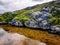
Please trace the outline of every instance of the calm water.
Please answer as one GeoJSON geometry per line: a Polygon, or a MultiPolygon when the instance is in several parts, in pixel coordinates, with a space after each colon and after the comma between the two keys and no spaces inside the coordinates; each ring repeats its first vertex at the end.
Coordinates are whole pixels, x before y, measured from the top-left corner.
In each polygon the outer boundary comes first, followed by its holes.
{"type": "Polygon", "coordinates": [[[48,44],[49,45],[60,45],[60,36],[55,34],[51,34],[46,31],[43,31],[39,29],[33,29],[22,27],[17,27],[9,25],[0,25],[0,27],[4,28],[6,31],[13,33],[18,33],[26,36],[30,38],[32,38],[38,40],[39,40],[48,44]]]}

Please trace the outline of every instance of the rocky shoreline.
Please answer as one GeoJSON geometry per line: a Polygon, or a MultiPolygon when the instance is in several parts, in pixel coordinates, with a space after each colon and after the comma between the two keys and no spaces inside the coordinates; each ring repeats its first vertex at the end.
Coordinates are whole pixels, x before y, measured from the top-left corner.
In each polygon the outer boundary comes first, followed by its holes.
{"type": "Polygon", "coordinates": [[[48,20],[49,16],[53,16],[52,15],[46,12],[42,12],[39,11],[35,12],[34,12],[30,15],[28,15],[34,17],[24,22],[24,25],[22,22],[14,20],[12,20],[8,22],[0,22],[0,24],[9,24],[15,26],[22,27],[26,26],[24,27],[33,28],[37,29],[35,28],[46,30],[51,33],[58,34],[60,34],[60,27],[55,25],[52,25],[47,22],[47,18],[48,20]],[[33,18],[34,18],[34,19],[33,20],[33,18]]]}
{"type": "MultiPolygon", "coordinates": [[[[4,21],[3,22],[0,22],[0,24],[9,24],[14,26],[19,26],[19,27],[22,26],[22,27],[25,26],[25,27],[29,27],[29,28],[40,28],[45,30],[48,30],[48,32],[51,32],[51,33],[57,33],[60,34],[60,26],[59,26],[60,23],[59,21],[60,21],[60,17],[59,17],[59,20],[58,20],[58,18],[54,17],[52,13],[54,13],[54,14],[58,12],[59,14],[60,15],[59,11],[60,11],[60,6],[54,6],[54,5],[53,6],[46,6],[42,8],[41,11],[40,10],[35,12],[33,11],[29,13],[28,13],[28,17],[30,18],[28,20],[25,20],[27,17],[25,19],[23,15],[22,19],[20,20],[21,17],[18,18],[17,16],[18,20],[15,18],[11,20],[12,21],[4,22],[4,21]],[[54,21],[56,21],[55,24],[51,24],[51,22],[53,22],[54,23],[54,21]],[[49,18],[52,18],[53,17],[53,19],[49,19],[49,18]],[[49,19],[49,20],[48,19],[49,19]],[[56,20],[57,19],[57,20],[56,20]],[[53,20],[53,21],[52,21],[53,20]],[[57,20],[58,20],[58,21],[57,20]],[[59,23],[59,24],[58,23],[59,23]],[[56,25],[55,25],[56,24],[56,25]],[[58,25],[57,24],[58,24],[58,25]]],[[[54,2],[53,4],[57,4],[57,5],[60,4],[60,1],[58,2],[58,1],[54,2]]],[[[58,15],[56,14],[55,16],[58,15]]],[[[20,16],[20,15],[17,15],[20,16]]],[[[22,16],[22,15],[21,16],[22,16]]]]}
{"type": "Polygon", "coordinates": [[[21,25],[17,24],[19,25],[15,24],[16,25],[9,23],[0,23],[0,25],[8,25],[6,24],[10,25],[20,27],[25,27],[33,29],[40,29],[44,31],[48,31],[50,33],[55,34],[59,34],[60,36],[60,28],[56,26],[51,26],[51,29],[47,28],[49,29],[43,29],[41,25],[41,27],[34,27],[36,26],[32,27],[34,26],[31,27],[26,25],[26,26],[21,25]]]}

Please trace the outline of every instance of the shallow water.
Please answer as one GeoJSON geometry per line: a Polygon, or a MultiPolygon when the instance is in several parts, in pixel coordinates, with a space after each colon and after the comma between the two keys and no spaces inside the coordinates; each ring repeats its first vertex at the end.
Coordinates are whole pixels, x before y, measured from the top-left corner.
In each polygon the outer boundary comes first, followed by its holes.
{"type": "Polygon", "coordinates": [[[10,33],[6,32],[3,28],[0,28],[0,45],[46,45],[46,44],[37,40],[34,40],[26,37],[26,36],[18,34],[19,33],[10,33]]]}
{"type": "Polygon", "coordinates": [[[15,33],[15,32],[26,36],[33,39],[39,40],[48,44],[49,45],[60,45],[60,35],[52,34],[49,33],[45,31],[43,31],[39,29],[33,29],[22,27],[17,27],[9,25],[0,25],[0,27],[4,28],[6,31],[13,33],[15,33]]]}

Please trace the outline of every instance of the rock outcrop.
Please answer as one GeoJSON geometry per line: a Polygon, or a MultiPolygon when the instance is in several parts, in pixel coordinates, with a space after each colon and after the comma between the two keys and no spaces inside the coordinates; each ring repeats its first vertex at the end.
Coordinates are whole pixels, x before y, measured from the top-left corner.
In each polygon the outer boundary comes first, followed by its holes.
{"type": "Polygon", "coordinates": [[[48,17],[52,15],[47,12],[42,12],[39,11],[35,12],[28,16],[34,17],[29,20],[25,22],[25,26],[35,28],[39,28],[46,29],[50,29],[50,25],[48,24],[47,19],[50,18],[48,17]]]}
{"type": "Polygon", "coordinates": [[[38,24],[35,20],[31,19],[29,20],[24,23],[26,27],[35,28],[40,28],[38,24]]]}
{"type": "Polygon", "coordinates": [[[19,21],[18,21],[13,20],[8,23],[15,26],[23,26],[23,24],[19,21]]]}
{"type": "Polygon", "coordinates": [[[8,15],[6,15],[4,14],[4,18],[3,17],[2,15],[0,20],[3,20],[2,22],[0,22],[0,24],[6,23],[6,21],[9,21],[7,23],[15,26],[26,26],[26,27],[30,27],[30,28],[40,28],[45,30],[48,29],[48,31],[50,31],[51,33],[60,33],[60,1],[52,1],[52,2],[48,2],[49,3],[41,4],[41,6],[40,5],[32,6],[32,7],[28,7],[28,8],[23,9],[23,11],[21,10],[21,11],[18,11],[14,13],[17,13],[19,15],[13,14],[13,16],[12,16],[12,13],[7,13],[8,15]],[[37,11],[34,11],[35,9],[38,9],[37,11]],[[26,13],[23,12],[26,11],[26,13]],[[5,20],[5,17],[6,17],[6,20],[5,20]],[[29,10],[31,10],[30,12],[29,10]],[[14,15],[16,15],[16,17],[14,15]],[[10,18],[12,18],[11,20],[10,18]],[[10,15],[8,16],[8,15],[10,15]],[[9,17],[7,18],[7,17],[9,17]],[[19,13],[18,13],[19,12],[19,13]],[[22,13],[21,12],[22,12],[22,13]],[[21,14],[20,13],[21,13],[21,14]],[[14,17],[14,18],[13,18],[14,17]],[[4,19],[4,20],[3,19],[4,19]],[[9,20],[8,19],[9,19],[9,20]],[[4,21],[5,20],[5,21],[4,21]]]}

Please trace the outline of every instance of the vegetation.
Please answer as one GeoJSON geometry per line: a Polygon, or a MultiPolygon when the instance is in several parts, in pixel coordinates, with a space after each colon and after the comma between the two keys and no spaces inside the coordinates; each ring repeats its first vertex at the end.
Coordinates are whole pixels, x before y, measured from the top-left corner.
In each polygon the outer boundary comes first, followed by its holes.
{"type": "Polygon", "coordinates": [[[59,7],[60,4],[54,3],[54,1],[53,2],[45,3],[44,4],[36,5],[31,7],[27,7],[28,8],[22,9],[22,10],[18,10],[13,12],[6,12],[4,14],[0,15],[0,21],[5,21],[6,22],[10,21],[10,20],[17,20],[17,21],[25,22],[25,21],[29,20],[31,17],[29,17],[29,13],[35,12],[35,11],[42,11],[42,8],[44,8],[44,7],[51,7],[52,6],[56,7],[52,9],[52,11],[49,13],[52,14],[52,17],[49,18],[48,21],[50,24],[53,24],[53,21],[55,25],[60,25],[60,22],[59,21],[60,21],[60,10],[57,7],[59,7]],[[56,16],[56,15],[58,15],[56,16]],[[52,20],[50,21],[50,20],[52,20]],[[54,22],[55,21],[55,22],[54,22]]]}
{"type": "MultiPolygon", "coordinates": [[[[15,20],[23,22],[23,23],[31,18],[30,16],[29,18],[29,13],[37,11],[43,11],[41,9],[48,6],[48,7],[53,6],[56,8],[53,8],[51,12],[49,13],[53,16],[49,17],[49,19],[47,19],[48,23],[54,25],[59,25],[60,27],[60,11],[57,7],[60,6],[60,4],[49,3],[45,3],[45,4],[38,5],[28,8],[30,7],[24,8],[26,9],[19,10],[12,12],[5,12],[5,13],[0,15],[0,22],[3,21],[7,22],[13,20],[15,20]]],[[[36,39],[41,41],[47,43],[47,45],[60,45],[60,36],[58,35],[51,34],[47,32],[43,31],[42,31],[39,29],[35,30],[37,29],[32,29],[19,27],[15,27],[10,25],[0,25],[0,27],[4,28],[5,30],[12,33],[15,32],[26,36],[30,38],[36,39]]]]}
{"type": "Polygon", "coordinates": [[[44,4],[36,5],[31,7],[27,7],[28,8],[22,9],[22,10],[18,10],[13,12],[6,12],[4,14],[0,15],[0,21],[5,21],[6,22],[10,21],[10,20],[17,20],[17,21],[25,22],[25,21],[29,20],[31,17],[29,17],[29,13],[35,12],[35,11],[42,11],[42,8],[44,8],[44,7],[51,7],[52,6],[56,7],[52,9],[52,11],[49,13],[52,14],[52,17],[49,18],[48,21],[50,24],[53,24],[54,23],[54,25],[60,25],[60,22],[59,22],[60,21],[60,10],[57,7],[59,7],[60,4],[57,3],[54,3],[54,1],[53,2],[45,3],[44,4]],[[56,16],[56,15],[58,15],[56,16]],[[51,21],[50,20],[51,20],[51,21]],[[55,22],[54,22],[55,21],[55,22]]]}
{"type": "Polygon", "coordinates": [[[60,10],[57,8],[53,8],[52,11],[52,15],[48,20],[49,23],[53,25],[60,25],[60,10]]]}

